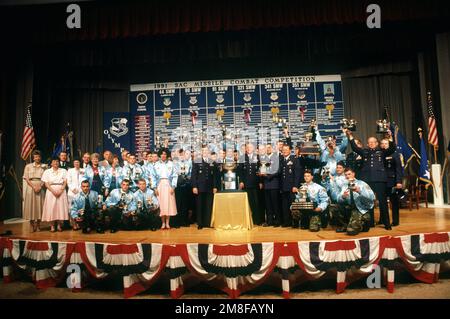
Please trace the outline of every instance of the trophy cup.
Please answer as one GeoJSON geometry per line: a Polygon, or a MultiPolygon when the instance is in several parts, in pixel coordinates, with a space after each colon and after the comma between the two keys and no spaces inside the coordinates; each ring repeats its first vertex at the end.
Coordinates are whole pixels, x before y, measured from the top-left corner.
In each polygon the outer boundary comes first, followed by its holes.
{"type": "Polygon", "coordinates": [[[348,129],[350,131],[356,131],[356,127],[357,121],[353,119],[348,119],[344,118],[340,121],[342,129],[348,129]]]}
{"type": "Polygon", "coordinates": [[[237,190],[237,176],[235,172],[235,170],[237,166],[235,162],[233,161],[225,161],[223,164],[223,170],[225,171],[223,181],[224,190],[237,190]]]}
{"type": "Polygon", "coordinates": [[[302,210],[313,210],[314,208],[314,204],[309,198],[308,193],[308,189],[306,184],[302,184],[299,189],[295,200],[290,207],[293,220],[299,221],[298,220],[300,219],[301,211],[302,210]]]}
{"type": "Polygon", "coordinates": [[[301,143],[300,144],[300,154],[305,155],[319,155],[320,153],[320,148],[319,144],[315,140],[315,129],[317,126],[317,121],[313,118],[307,132],[305,134],[305,140],[301,143]]]}
{"type": "Polygon", "coordinates": [[[386,119],[382,119],[384,120],[378,120],[376,121],[377,127],[377,133],[380,134],[384,134],[388,132],[389,128],[389,124],[386,119]]]}
{"type": "Polygon", "coordinates": [[[260,161],[260,165],[261,163],[259,170],[260,175],[266,175],[268,172],[270,168],[270,162],[267,162],[265,157],[262,157],[260,161]]]}

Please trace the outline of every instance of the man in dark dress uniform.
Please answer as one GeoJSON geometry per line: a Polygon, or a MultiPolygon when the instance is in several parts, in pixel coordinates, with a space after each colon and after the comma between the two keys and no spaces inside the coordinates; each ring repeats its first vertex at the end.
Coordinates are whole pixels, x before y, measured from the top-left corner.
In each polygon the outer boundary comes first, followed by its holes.
{"type": "MultiPolygon", "coordinates": [[[[349,167],[353,169],[353,170],[356,174],[356,178],[360,178],[360,172],[363,162],[363,160],[361,156],[353,151],[347,155],[346,160],[347,167],[349,167]]],[[[363,148],[363,146],[360,140],[358,139],[354,139],[354,140],[356,144],[359,148],[363,148]]]]}
{"type": "Polygon", "coordinates": [[[278,153],[273,151],[272,145],[268,144],[266,147],[266,155],[260,158],[261,164],[266,166],[265,173],[261,175],[263,182],[264,196],[266,211],[266,220],[267,226],[279,227],[281,223],[280,204],[280,194],[279,171],[279,164],[280,162],[278,153]]]}
{"type": "Polygon", "coordinates": [[[67,154],[65,151],[63,151],[58,154],[59,159],[59,168],[62,168],[68,170],[69,168],[69,162],[67,160],[67,154]]]}
{"type": "Polygon", "coordinates": [[[280,165],[279,171],[280,185],[282,209],[282,227],[288,227],[292,226],[292,222],[290,206],[295,198],[295,195],[298,191],[298,187],[303,180],[304,169],[301,167],[300,162],[295,156],[291,154],[291,147],[288,145],[284,145],[282,148],[282,154],[279,165],[280,165]]]}
{"type": "Polygon", "coordinates": [[[220,174],[218,170],[218,166],[209,158],[209,152],[207,147],[202,147],[202,151],[201,158],[196,158],[193,163],[191,181],[194,195],[196,195],[196,213],[198,229],[202,229],[204,227],[210,227],[211,221],[211,217],[214,192],[215,194],[220,186],[220,174]]]}
{"type": "Polygon", "coordinates": [[[255,149],[253,144],[247,143],[245,148],[246,154],[240,158],[237,171],[240,183],[239,184],[239,189],[244,190],[247,192],[249,204],[252,211],[253,224],[257,225],[261,225],[264,221],[264,216],[262,216],[261,209],[258,200],[258,191],[260,188],[260,184],[261,180],[258,173],[258,156],[254,151],[255,149]]]}
{"type": "MultiPolygon", "coordinates": [[[[389,197],[392,207],[392,217],[393,221],[392,226],[399,226],[399,199],[397,191],[402,189],[403,170],[400,155],[396,152],[387,157],[385,161],[387,177],[387,197],[389,197]]],[[[381,142],[381,149],[389,149],[389,140],[383,139],[381,142]]]]}
{"type": "MultiPolygon", "coordinates": [[[[385,226],[386,231],[392,229],[390,224],[387,200],[386,196],[387,176],[385,166],[386,157],[394,153],[396,149],[395,145],[392,141],[391,133],[389,131],[389,144],[388,149],[384,149],[380,148],[377,138],[373,137],[369,137],[367,141],[367,148],[359,148],[355,142],[351,131],[345,130],[349,137],[351,146],[354,152],[360,155],[363,159],[363,163],[360,175],[362,180],[367,183],[376,195],[379,203],[381,221],[385,226]]],[[[374,216],[372,210],[371,215],[371,226],[374,227],[374,216]]]]}

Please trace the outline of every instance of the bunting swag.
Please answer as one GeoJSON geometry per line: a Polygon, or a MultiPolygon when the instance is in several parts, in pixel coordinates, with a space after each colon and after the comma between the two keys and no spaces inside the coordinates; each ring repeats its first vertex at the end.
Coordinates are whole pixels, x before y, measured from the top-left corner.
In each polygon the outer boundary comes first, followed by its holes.
{"type": "Polygon", "coordinates": [[[170,294],[172,298],[179,298],[184,292],[185,283],[192,279],[197,278],[223,291],[233,298],[265,282],[273,273],[280,274],[283,297],[289,298],[290,286],[299,283],[299,279],[318,280],[326,274],[337,274],[336,292],[341,293],[354,280],[370,274],[377,266],[382,266],[387,280],[387,289],[390,294],[394,292],[395,271],[401,266],[423,283],[435,283],[444,266],[450,268],[450,233],[433,233],[390,237],[376,237],[357,239],[330,241],[278,243],[261,243],[237,245],[193,244],[183,244],[171,245],[138,243],[134,244],[115,244],[82,242],[74,243],[33,241],[0,237],[0,268],[4,283],[12,282],[16,268],[21,269],[31,276],[38,288],[53,287],[67,278],[67,282],[73,282],[74,274],[68,274],[74,267],[81,270],[81,286],[74,287],[74,291],[80,289],[93,279],[101,280],[111,275],[122,277],[125,298],[131,297],[149,288],[165,271],[170,281],[170,294]]]}
{"type": "Polygon", "coordinates": [[[190,270],[199,275],[205,280],[228,294],[230,298],[237,298],[241,293],[250,289],[263,282],[273,270],[276,264],[277,260],[274,253],[274,243],[259,243],[257,244],[231,245],[195,244],[188,244],[187,247],[189,259],[189,266],[190,270]]]}

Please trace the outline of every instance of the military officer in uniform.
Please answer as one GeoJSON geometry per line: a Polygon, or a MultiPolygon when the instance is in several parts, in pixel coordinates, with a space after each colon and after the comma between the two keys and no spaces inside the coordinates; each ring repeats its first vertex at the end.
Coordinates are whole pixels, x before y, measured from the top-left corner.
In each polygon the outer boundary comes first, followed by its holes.
{"type": "MultiPolygon", "coordinates": [[[[392,141],[391,133],[389,131],[389,146],[386,150],[379,147],[378,139],[374,137],[369,137],[367,143],[367,148],[361,148],[355,143],[351,130],[344,129],[349,137],[351,146],[354,152],[360,155],[363,159],[363,165],[361,169],[361,180],[366,181],[376,195],[379,202],[381,220],[384,225],[386,230],[390,230],[392,229],[390,224],[387,200],[386,196],[387,178],[385,163],[386,157],[394,153],[396,149],[395,145],[392,141]]],[[[371,226],[374,227],[374,216],[372,210],[371,215],[371,226]]]]}
{"type": "Polygon", "coordinates": [[[194,160],[191,177],[192,189],[194,195],[196,195],[196,213],[198,229],[202,229],[204,227],[210,227],[211,221],[211,216],[213,201],[213,196],[217,191],[220,186],[220,179],[218,167],[209,157],[209,151],[206,145],[202,147],[201,157],[194,160]]]}
{"type": "MultiPolygon", "coordinates": [[[[402,189],[403,170],[400,156],[397,151],[392,154],[386,158],[385,162],[386,166],[387,180],[387,197],[389,197],[390,202],[392,206],[392,226],[399,226],[399,199],[397,193],[397,191],[402,189]]],[[[381,149],[388,149],[389,145],[389,140],[384,138],[381,142],[381,149]]]]}
{"type": "Polygon", "coordinates": [[[337,198],[339,203],[346,206],[344,207],[348,212],[350,219],[346,229],[348,235],[356,235],[363,231],[369,231],[371,221],[370,212],[374,206],[375,197],[374,193],[367,183],[364,182],[355,178],[355,173],[352,168],[345,168],[345,175],[347,182],[343,187],[337,198]]]}
{"type": "Polygon", "coordinates": [[[266,155],[260,158],[261,166],[264,165],[266,166],[264,173],[260,173],[263,180],[264,188],[264,196],[266,207],[266,220],[267,226],[279,227],[281,223],[280,204],[280,192],[279,169],[279,164],[280,162],[278,153],[273,152],[272,144],[266,144],[266,155]]]}
{"type": "MultiPolygon", "coordinates": [[[[360,171],[363,164],[363,160],[361,156],[353,151],[346,155],[346,166],[351,168],[355,171],[356,177],[357,178],[361,177],[360,176],[360,171]]],[[[355,143],[359,148],[363,148],[363,145],[359,139],[354,139],[355,143]]]]}
{"type": "MultiPolygon", "coordinates": [[[[309,170],[304,170],[304,179],[305,183],[301,186],[305,192],[307,199],[313,205],[305,210],[300,208],[300,213],[299,220],[301,229],[308,229],[313,232],[319,231],[321,227],[321,214],[327,209],[329,200],[326,190],[323,186],[313,182],[313,173],[309,170]]],[[[299,225],[293,225],[295,229],[299,225]]]]}
{"type": "Polygon", "coordinates": [[[179,157],[175,164],[175,168],[177,176],[177,186],[175,189],[175,194],[177,210],[178,214],[175,223],[179,226],[189,226],[189,218],[188,213],[190,206],[190,199],[192,192],[191,179],[192,165],[192,161],[189,155],[187,158],[185,151],[181,148],[178,152],[179,157]]]}
{"type": "Polygon", "coordinates": [[[303,174],[304,170],[300,165],[301,162],[297,159],[291,153],[291,146],[285,144],[282,148],[282,155],[280,159],[279,166],[280,190],[281,194],[282,214],[282,227],[292,227],[292,221],[290,207],[295,197],[295,195],[298,191],[298,186],[303,180],[303,174]]]}
{"type": "Polygon", "coordinates": [[[247,192],[249,204],[252,211],[253,224],[257,225],[261,225],[264,221],[264,216],[262,216],[260,206],[258,200],[258,191],[260,188],[260,178],[258,175],[258,157],[254,150],[254,145],[250,143],[247,143],[245,149],[245,155],[240,158],[237,171],[239,178],[239,189],[244,190],[247,192]]]}
{"type": "Polygon", "coordinates": [[[67,159],[68,156],[66,151],[61,151],[58,156],[59,158],[59,168],[62,168],[68,170],[69,168],[69,163],[67,159]]]}

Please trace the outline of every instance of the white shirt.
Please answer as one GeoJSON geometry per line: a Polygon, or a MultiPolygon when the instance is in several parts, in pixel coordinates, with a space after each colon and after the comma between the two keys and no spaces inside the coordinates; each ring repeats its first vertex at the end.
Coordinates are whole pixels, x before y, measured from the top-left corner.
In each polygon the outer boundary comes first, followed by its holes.
{"type": "Polygon", "coordinates": [[[75,195],[75,194],[74,190],[78,190],[78,193],[81,192],[81,183],[83,179],[84,174],[81,169],[70,168],[67,173],[67,182],[69,191],[69,195],[75,195]]]}

